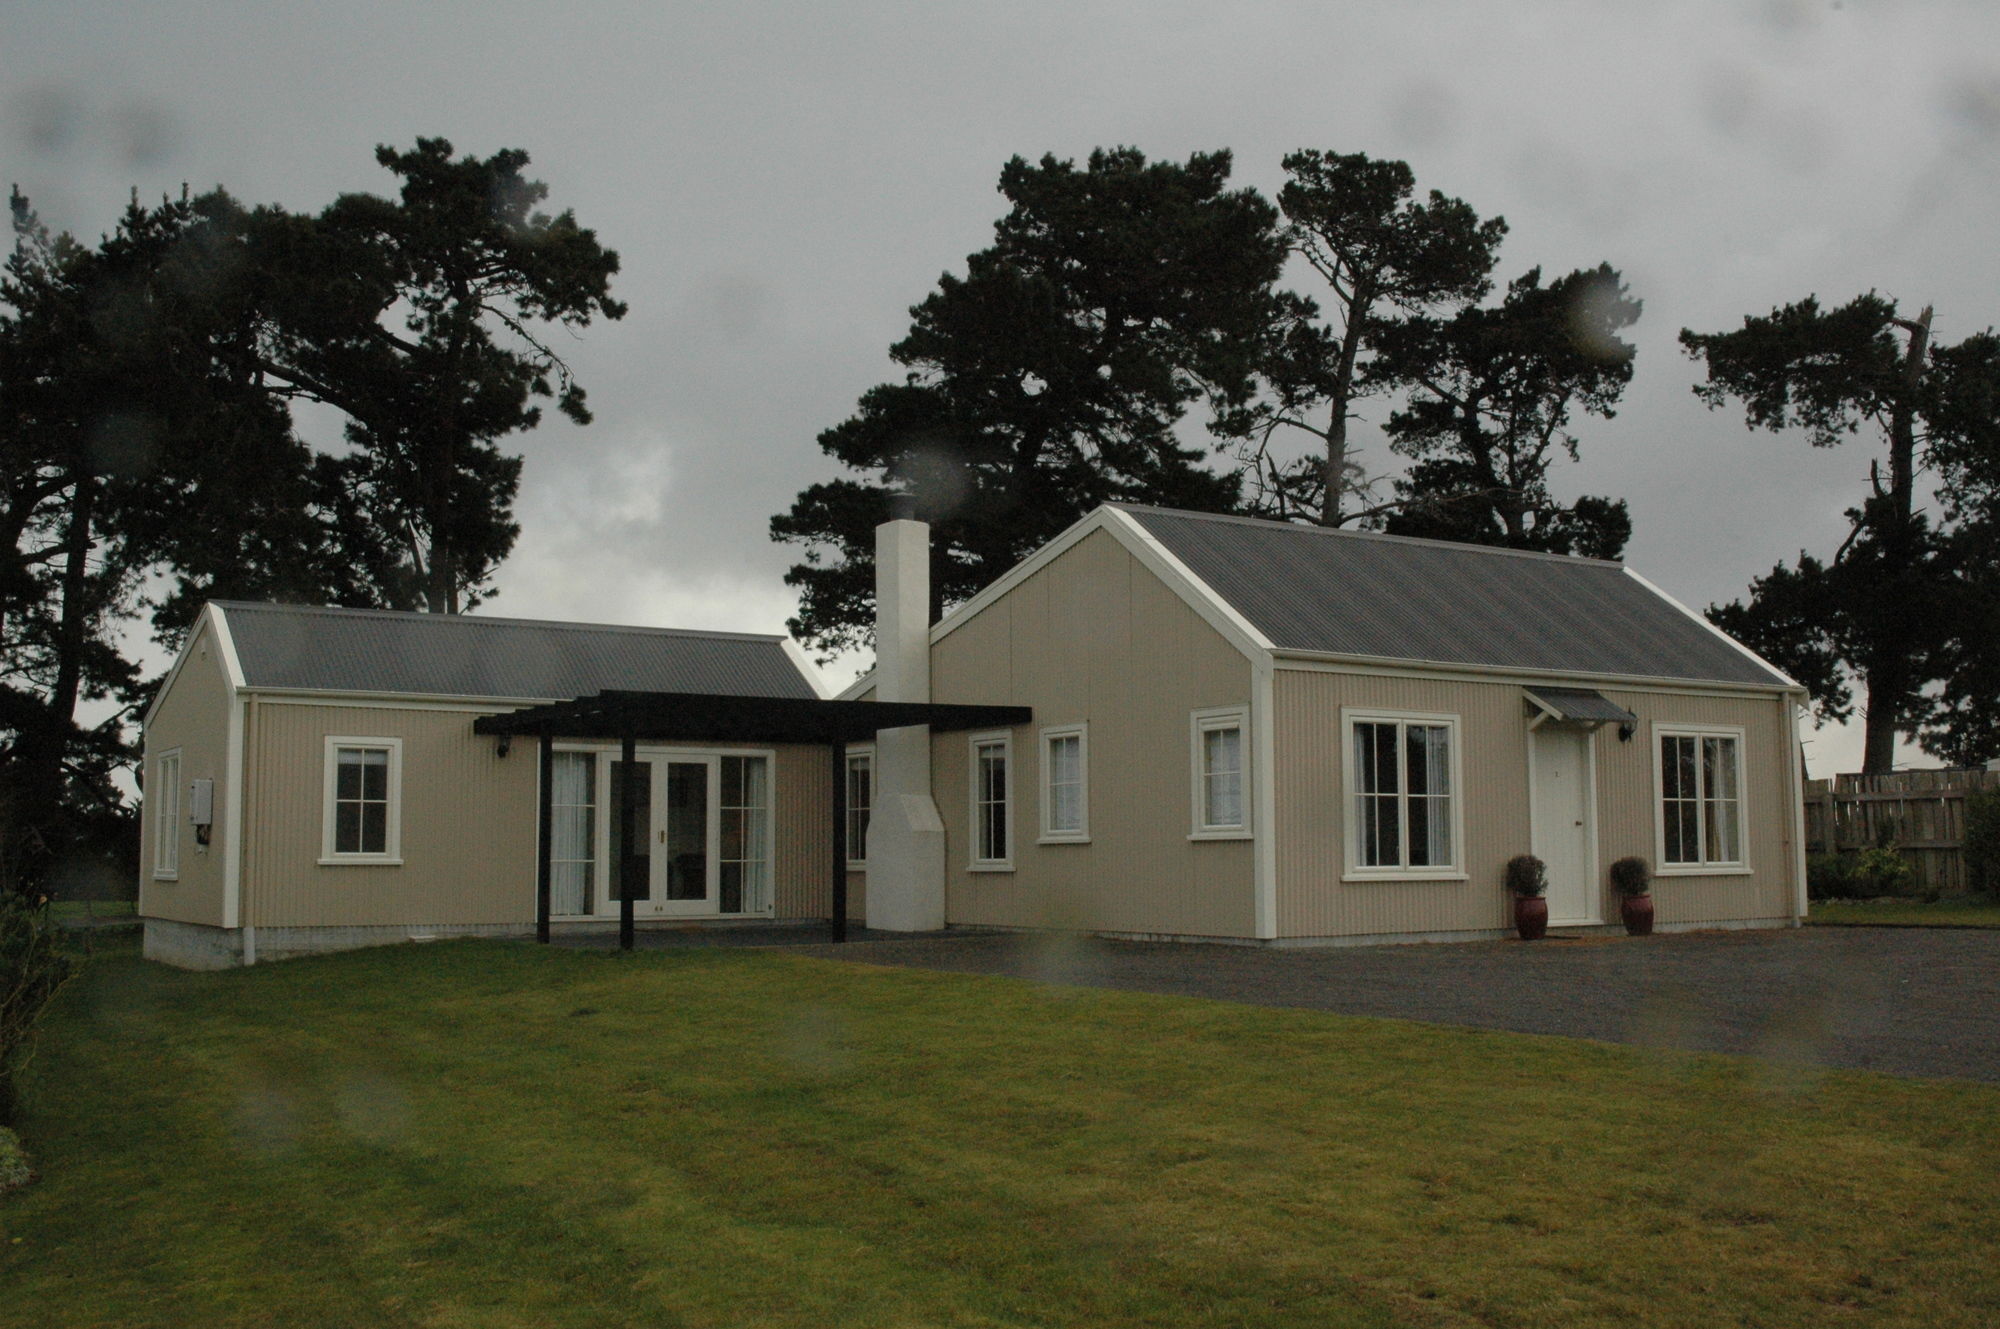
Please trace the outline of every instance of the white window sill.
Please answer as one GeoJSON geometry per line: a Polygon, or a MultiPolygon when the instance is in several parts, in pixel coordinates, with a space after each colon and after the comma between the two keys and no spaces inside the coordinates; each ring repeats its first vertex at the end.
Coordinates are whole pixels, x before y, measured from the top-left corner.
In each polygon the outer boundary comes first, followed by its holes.
{"type": "Polygon", "coordinates": [[[1040,845],[1085,844],[1091,843],[1091,837],[1086,833],[1055,833],[1043,835],[1035,842],[1040,845]]]}
{"type": "Polygon", "coordinates": [[[868,869],[865,861],[857,861],[851,860],[847,862],[846,867],[849,872],[864,872],[868,869]]]}
{"type": "Polygon", "coordinates": [[[404,861],[401,857],[348,855],[344,856],[321,857],[316,862],[321,866],[402,866],[404,861]]]}
{"type": "Polygon", "coordinates": [[[1463,882],[1469,880],[1469,875],[1463,871],[1445,870],[1399,870],[1395,871],[1349,871],[1340,878],[1345,883],[1396,882],[1463,882]]]}
{"type": "Polygon", "coordinates": [[[991,862],[973,862],[968,867],[968,871],[976,873],[1011,873],[1015,871],[1015,867],[1012,861],[993,861],[991,862]]]}
{"type": "Polygon", "coordinates": [[[1723,876],[1754,876],[1754,870],[1747,865],[1734,863],[1713,865],[1691,864],[1662,865],[1654,871],[1654,877],[1700,877],[1723,876]]]}
{"type": "Polygon", "coordinates": [[[151,880],[158,882],[178,882],[178,871],[165,872],[156,870],[151,875],[151,880]]]}
{"type": "Polygon", "coordinates": [[[1253,833],[1247,828],[1218,828],[1198,830],[1189,834],[1187,838],[1192,841],[1248,840],[1254,838],[1253,833]]]}

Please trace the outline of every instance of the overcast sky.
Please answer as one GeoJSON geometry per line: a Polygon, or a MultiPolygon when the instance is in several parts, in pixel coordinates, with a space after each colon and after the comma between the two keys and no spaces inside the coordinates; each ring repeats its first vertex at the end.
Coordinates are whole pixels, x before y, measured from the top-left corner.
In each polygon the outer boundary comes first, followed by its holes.
{"type": "MultiPolygon", "coordinates": [[[[468,154],[523,147],[553,196],[621,254],[626,320],[592,328],[566,350],[598,417],[586,430],[556,419],[523,441],[522,538],[485,613],[776,632],[795,605],[780,579],[795,553],[767,540],[767,518],[831,469],[813,440],[894,372],[885,352],[940,274],[989,242],[1003,161],[1129,143],[1158,158],[1233,148],[1238,180],[1274,193],[1284,153],[1303,146],[1408,159],[1419,180],[1510,222],[1499,275],[1612,262],[1645,304],[1635,377],[1617,420],[1583,428],[1583,461],[1556,476],[1558,492],[1627,496],[1635,518],[1629,562],[1690,606],[1735,597],[1779,559],[1836,546],[1875,450],[1865,442],[1816,453],[1798,438],[1747,434],[1738,415],[1707,412],[1689,393],[1696,371],[1673,343],[1678,329],[1718,330],[1812,292],[1835,304],[1870,288],[1936,311],[1937,337],[1950,342],[2000,321],[2000,4],[1598,4],[886,4],[104,3],[0,0],[0,97],[6,169],[50,223],[92,238],[110,226],[125,198],[223,184],[241,199],[315,211],[343,190],[393,191],[371,150],[440,134],[468,154]]],[[[1821,732],[1807,750],[1814,774],[1859,768],[1859,732],[1821,732]]],[[[1394,465],[1364,422],[1364,462],[1394,465]]]]}

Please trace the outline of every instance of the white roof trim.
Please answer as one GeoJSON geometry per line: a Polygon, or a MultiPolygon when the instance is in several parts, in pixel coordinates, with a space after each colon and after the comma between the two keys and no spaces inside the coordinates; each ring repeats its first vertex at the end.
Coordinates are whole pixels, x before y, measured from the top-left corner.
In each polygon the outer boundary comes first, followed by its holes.
{"type": "Polygon", "coordinates": [[[1104,525],[1106,508],[1100,506],[1057,535],[974,596],[956,607],[931,628],[929,640],[934,645],[1092,532],[1104,525]]]}
{"type": "Polygon", "coordinates": [[[871,669],[857,678],[838,694],[835,699],[844,701],[858,699],[861,694],[875,687],[875,670],[871,669]]]}
{"type": "Polygon", "coordinates": [[[166,673],[141,719],[142,731],[150,726],[156,712],[186,663],[192,656],[204,630],[208,630],[217,644],[218,659],[232,698],[244,687],[241,669],[227,625],[219,605],[210,603],[205,605],[192,626],[180,650],[166,673]]]}
{"type": "Polygon", "coordinates": [[[1708,620],[1705,615],[1699,614],[1630,567],[1625,565],[1624,572],[1661,599],[1694,621],[1747,658],[1782,680],[1790,688],[1804,690],[1801,684],[1708,620]]]}
{"type": "Polygon", "coordinates": [[[811,659],[793,638],[787,636],[782,639],[781,648],[811,689],[815,698],[823,700],[828,698],[829,692],[824,676],[811,659]]]}
{"type": "MultiPolygon", "coordinates": [[[[942,619],[930,632],[930,643],[934,645],[1095,531],[1104,530],[1251,661],[1270,657],[1271,642],[1127,514],[1112,505],[1100,505],[942,619]]],[[[859,689],[871,675],[865,675],[849,691],[859,689]]]]}
{"type": "Polygon", "coordinates": [[[1804,693],[1804,688],[1792,683],[1716,680],[1663,676],[1626,675],[1390,657],[1381,657],[1282,649],[1273,652],[1276,668],[1300,670],[1331,669],[1375,675],[1419,673],[1444,678],[1469,676],[1531,688],[1538,682],[1548,687],[1575,682],[1618,688],[1656,690],[1709,694],[1763,694],[1804,693]]]}
{"type": "Polygon", "coordinates": [[[1261,631],[1167,549],[1130,514],[1113,506],[1099,509],[1107,514],[1107,528],[1207,621],[1251,659],[1270,658],[1274,644],[1261,631]]]}

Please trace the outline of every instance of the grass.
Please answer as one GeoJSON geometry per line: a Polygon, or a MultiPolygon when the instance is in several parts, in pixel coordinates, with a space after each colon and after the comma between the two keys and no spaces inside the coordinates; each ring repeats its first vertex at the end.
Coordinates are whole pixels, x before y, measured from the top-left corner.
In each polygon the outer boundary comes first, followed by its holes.
{"type": "Polygon", "coordinates": [[[1929,903],[1917,900],[1895,899],[1814,901],[1810,906],[1809,924],[1832,926],[1866,926],[2000,928],[2000,898],[1985,895],[1945,899],[1929,903]]]}
{"type": "Polygon", "coordinates": [[[45,1179],[0,1201],[0,1325],[1321,1326],[1989,1326],[2000,1321],[2000,1090],[1550,1039],[715,949],[629,954],[456,942],[368,951],[217,974],[185,974],[103,951],[59,999],[31,1068],[25,1136],[45,1179]]]}
{"type": "Polygon", "coordinates": [[[136,919],[136,903],[131,901],[58,900],[50,904],[51,913],[59,919],[114,918],[136,919]]]}

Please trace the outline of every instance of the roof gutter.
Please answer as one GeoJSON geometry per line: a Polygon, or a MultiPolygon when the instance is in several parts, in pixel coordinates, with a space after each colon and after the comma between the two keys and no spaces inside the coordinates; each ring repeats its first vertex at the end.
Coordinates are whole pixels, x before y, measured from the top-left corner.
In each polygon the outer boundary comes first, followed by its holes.
{"type": "Polygon", "coordinates": [[[1616,686],[1641,687],[1666,687],[1698,691],[1760,694],[1802,692],[1801,686],[1779,675],[1769,683],[1622,674],[1374,656],[1274,647],[1272,653],[1278,668],[1320,665],[1350,666],[1357,672],[1424,670],[1444,674],[1473,675],[1527,685],[1559,679],[1616,686]]]}

